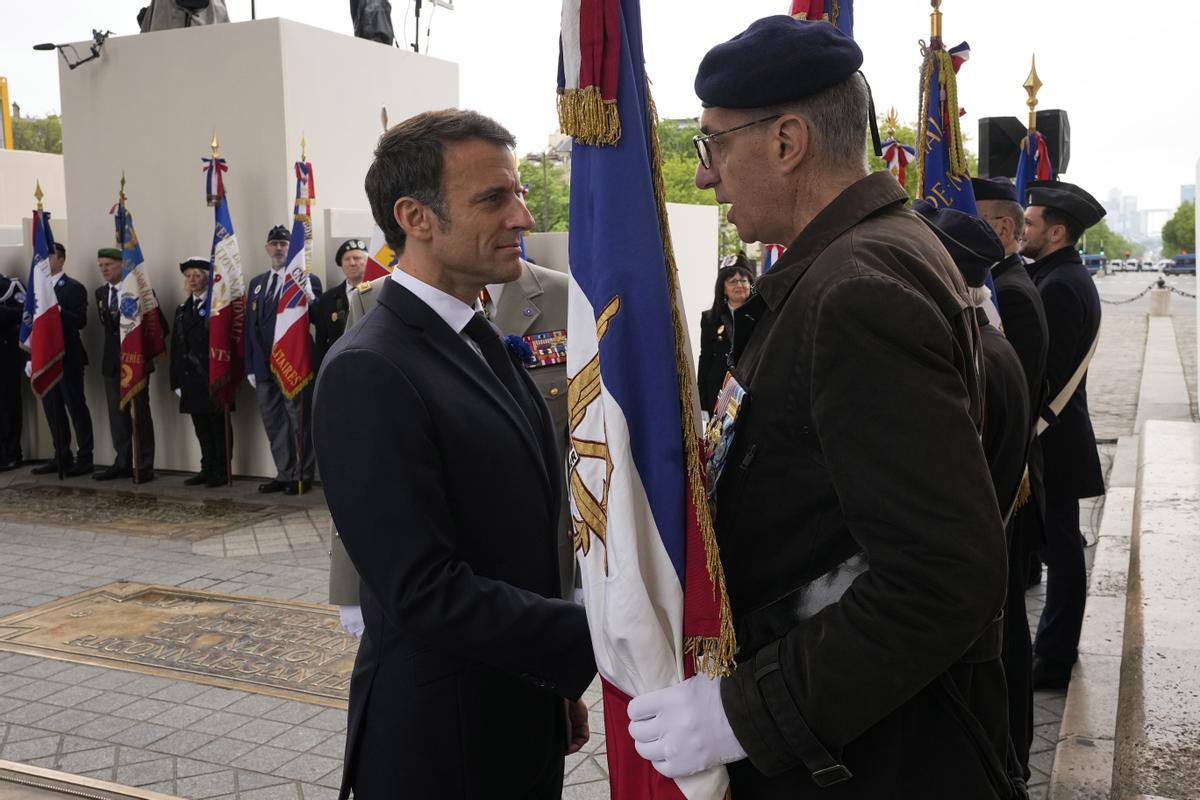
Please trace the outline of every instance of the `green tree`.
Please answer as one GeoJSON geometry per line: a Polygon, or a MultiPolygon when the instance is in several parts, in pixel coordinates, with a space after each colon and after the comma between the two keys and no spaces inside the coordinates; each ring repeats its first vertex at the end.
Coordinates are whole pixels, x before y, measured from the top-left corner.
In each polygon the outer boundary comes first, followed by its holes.
{"type": "Polygon", "coordinates": [[[1136,256],[1140,256],[1144,250],[1143,246],[1132,242],[1112,231],[1104,219],[1087,229],[1079,242],[1079,247],[1084,249],[1086,254],[1099,255],[1103,249],[1105,258],[1124,258],[1126,253],[1136,256]]]}
{"type": "Polygon", "coordinates": [[[43,118],[16,118],[12,120],[14,149],[62,154],[62,137],[61,118],[57,115],[49,115],[43,118]]]}
{"type": "Polygon", "coordinates": [[[527,184],[528,190],[525,200],[534,221],[533,232],[568,231],[570,193],[567,169],[564,162],[549,160],[543,162],[540,156],[535,160],[523,159],[518,163],[522,183],[527,184]]]}
{"type": "MultiPolygon", "coordinates": [[[[717,205],[713,191],[698,188],[695,184],[697,156],[692,140],[700,131],[698,119],[662,120],[658,127],[658,134],[662,165],[665,198],[667,202],[702,205],[717,205]]],[[[746,247],[738,235],[735,227],[727,219],[728,205],[720,205],[718,211],[718,235],[719,255],[735,254],[746,247]]]]}
{"type": "MultiPolygon", "coordinates": [[[[919,196],[917,163],[914,159],[906,168],[904,187],[911,199],[919,196]]],[[[916,131],[913,126],[901,125],[895,132],[895,137],[899,142],[913,147],[916,139],[916,131]]],[[[883,158],[874,154],[868,133],[868,167],[871,172],[885,171],[889,168],[883,158]]],[[[881,129],[880,134],[882,140],[887,138],[886,132],[881,129]]]]}
{"type": "Polygon", "coordinates": [[[1195,233],[1195,204],[1192,200],[1181,204],[1174,215],[1162,228],[1162,254],[1163,258],[1169,258],[1184,252],[1194,253],[1196,248],[1195,233]]]}

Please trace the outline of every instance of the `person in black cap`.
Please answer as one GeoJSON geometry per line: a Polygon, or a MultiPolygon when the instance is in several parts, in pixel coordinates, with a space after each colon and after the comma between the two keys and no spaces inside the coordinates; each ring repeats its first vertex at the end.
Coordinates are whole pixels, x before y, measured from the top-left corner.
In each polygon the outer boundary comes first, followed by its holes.
{"type": "MultiPolygon", "coordinates": [[[[1012,182],[1004,177],[971,179],[979,216],[989,224],[1004,247],[1004,259],[991,270],[1005,336],[1013,346],[1024,370],[1030,403],[1029,420],[1038,419],[1045,401],[1045,366],[1049,337],[1044,305],[1020,255],[1020,241],[1025,225],[1025,213],[1012,182]]],[[[1033,735],[1032,652],[1025,607],[1025,589],[1040,571],[1040,562],[1031,561],[1044,542],[1045,504],[1041,445],[1031,426],[1028,462],[1028,490],[1010,520],[1009,551],[1009,586],[1005,611],[1004,666],[1008,684],[1010,733],[1017,757],[1028,777],[1028,759],[1033,735]]]]}
{"type": "Polygon", "coordinates": [[[700,351],[697,370],[697,380],[701,411],[712,413],[727,370],[727,357],[733,337],[733,314],[750,296],[754,282],[754,274],[744,253],[723,257],[716,277],[713,305],[702,313],[700,319],[700,351]]]}
{"type": "MultiPolygon", "coordinates": [[[[155,441],[148,386],[134,396],[131,404],[121,407],[120,286],[122,278],[122,255],[120,250],[111,247],[100,249],[97,254],[97,264],[105,283],[94,291],[98,312],[104,335],[104,343],[101,368],[108,410],[109,424],[115,456],[113,465],[92,475],[95,480],[105,481],[134,476],[133,445],[133,413],[130,409],[135,408],[139,450],[137,484],[145,483],[154,479],[155,441]]],[[[160,305],[157,311],[165,335],[169,333],[160,305]]],[[[151,362],[147,364],[147,374],[153,371],[155,365],[151,362]]]]}
{"type": "Polygon", "coordinates": [[[188,293],[187,299],[177,307],[172,334],[170,358],[170,386],[180,400],[180,412],[191,416],[201,451],[200,472],[184,480],[184,484],[190,486],[204,485],[211,488],[225,485],[228,479],[224,417],[223,408],[213,400],[209,390],[209,352],[207,302],[207,290],[211,265],[206,257],[192,257],[179,264],[188,293]]]}
{"type": "Polygon", "coordinates": [[[999,797],[1009,792],[999,757],[1007,748],[1004,705],[987,692],[1004,680],[999,660],[999,623],[1006,583],[1004,531],[980,438],[983,389],[975,358],[980,348],[976,318],[962,278],[930,228],[904,206],[908,197],[888,171],[868,175],[865,145],[870,103],[858,45],[831,25],[779,16],[762,19],[703,57],[694,86],[703,104],[696,184],[714,191],[744,241],[791,243],[736,315],[732,374],[745,390],[744,415],[712,422],[733,432],[713,496],[714,522],[737,638],[736,666],[728,678],[700,675],[629,703],[630,729],[639,753],[670,778],[728,762],[732,797],[741,798],[999,797]]]}
{"type": "Polygon", "coordinates": [[[1045,471],[1045,545],[1041,556],[1047,568],[1046,601],[1034,645],[1033,684],[1035,690],[1066,687],[1077,655],[1086,595],[1086,580],[1082,538],[1079,522],[1079,499],[1103,495],[1105,488],[1087,403],[1086,371],[1099,334],[1101,307],[1096,287],[1074,246],[1084,231],[1104,217],[1105,210],[1088,192],[1072,184],[1056,181],[1035,181],[1029,185],[1021,254],[1035,260],[1027,268],[1043,300],[1050,335],[1046,366],[1047,402],[1040,415],[1045,429],[1040,435],[1045,471]]]}
{"type": "Polygon", "coordinates": [[[356,291],[363,280],[368,258],[365,241],[358,239],[350,239],[343,242],[336,251],[335,260],[345,276],[345,280],[321,295],[319,302],[313,312],[316,330],[315,357],[318,364],[323,360],[323,356],[345,330],[349,309],[349,294],[356,291]]]}
{"type": "Polygon", "coordinates": [[[73,477],[91,474],[93,470],[94,433],[84,387],[84,372],[88,359],[79,332],[86,326],[88,305],[87,288],[64,272],[66,248],[56,241],[49,257],[49,265],[63,328],[64,350],[62,379],[41,400],[51,433],[56,455],[50,462],[33,468],[34,474],[56,474],[58,470],[58,454],[62,454],[65,477],[73,477]],[[71,428],[75,432],[76,452],[71,454],[71,428]]]}
{"type": "MultiPolygon", "coordinates": [[[[286,278],[285,270],[291,232],[285,227],[277,225],[269,231],[265,248],[271,262],[270,269],[253,277],[247,288],[248,301],[244,342],[247,380],[255,390],[258,405],[277,471],[274,478],[259,485],[258,490],[264,493],[282,492],[292,495],[310,486],[314,475],[315,461],[311,438],[311,384],[290,400],[285,398],[270,368],[270,354],[273,346],[278,298],[286,278]],[[298,449],[303,449],[302,463],[298,449]]],[[[316,319],[312,309],[320,303],[321,283],[315,274],[310,274],[309,283],[314,296],[309,303],[310,319],[316,319]]]]}

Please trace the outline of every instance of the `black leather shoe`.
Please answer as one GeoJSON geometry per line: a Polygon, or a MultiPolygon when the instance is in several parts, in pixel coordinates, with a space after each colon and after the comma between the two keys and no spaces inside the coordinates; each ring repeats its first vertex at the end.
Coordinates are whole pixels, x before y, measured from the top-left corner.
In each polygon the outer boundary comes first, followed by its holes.
{"type": "Polygon", "coordinates": [[[204,473],[198,473],[188,478],[183,481],[184,485],[189,486],[197,486],[208,483],[210,479],[209,476],[204,473]]]}
{"type": "Polygon", "coordinates": [[[303,493],[308,493],[312,488],[311,480],[306,482],[288,482],[284,489],[284,495],[293,496],[303,493]]]}
{"type": "Polygon", "coordinates": [[[283,482],[275,480],[272,480],[258,485],[258,491],[261,493],[273,493],[285,491],[287,484],[283,482]]]}
{"type": "Polygon", "coordinates": [[[23,462],[21,458],[17,458],[0,462],[0,472],[10,471],[21,466],[23,462]]]}
{"type": "Polygon", "coordinates": [[[1034,655],[1032,669],[1032,687],[1035,691],[1060,690],[1067,689],[1070,680],[1073,664],[1047,659],[1034,655]]]}
{"type": "Polygon", "coordinates": [[[229,484],[227,476],[213,476],[207,479],[206,486],[208,488],[216,488],[226,486],[229,484]]]}
{"type": "Polygon", "coordinates": [[[100,481],[108,481],[132,476],[132,469],[119,467],[114,465],[106,469],[93,474],[93,479],[100,481]]]}
{"type": "Polygon", "coordinates": [[[136,484],[142,484],[150,482],[154,480],[155,476],[154,470],[151,467],[137,471],[136,484]]]}
{"type": "Polygon", "coordinates": [[[93,462],[89,461],[78,461],[68,469],[64,473],[66,477],[75,477],[92,474],[94,470],[93,462]]]}
{"type": "Polygon", "coordinates": [[[55,459],[31,469],[31,474],[40,475],[57,474],[59,470],[58,463],[55,459]]]}

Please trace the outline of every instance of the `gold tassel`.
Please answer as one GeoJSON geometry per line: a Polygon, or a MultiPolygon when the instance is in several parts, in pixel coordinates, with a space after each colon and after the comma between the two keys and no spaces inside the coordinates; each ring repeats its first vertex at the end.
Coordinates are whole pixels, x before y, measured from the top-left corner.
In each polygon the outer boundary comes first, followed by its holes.
{"type": "Polygon", "coordinates": [[[921,154],[917,160],[919,193],[925,185],[925,162],[924,151],[928,135],[928,123],[931,105],[941,115],[940,94],[943,85],[946,90],[946,107],[950,125],[942,134],[947,141],[950,174],[967,176],[967,164],[960,124],[956,76],[953,70],[952,58],[947,51],[938,49],[928,51],[921,69],[920,122],[916,143],[921,154]],[[941,78],[941,86],[929,86],[931,74],[935,61],[941,78]]]}
{"type": "Polygon", "coordinates": [[[573,136],[579,143],[596,146],[617,144],[621,135],[620,121],[616,103],[604,100],[597,86],[590,86],[585,88],[559,91],[557,105],[560,127],[563,134],[573,136]]]}
{"type": "Polygon", "coordinates": [[[1020,509],[1028,502],[1031,497],[1031,487],[1029,473],[1027,469],[1023,476],[1018,492],[1014,508],[1014,512],[1020,509]]]}
{"type": "Polygon", "coordinates": [[[716,595],[719,613],[719,632],[717,637],[687,637],[684,643],[684,653],[693,655],[696,670],[714,677],[723,677],[731,674],[736,650],[736,642],[724,574],[701,473],[697,427],[688,377],[691,368],[684,346],[685,334],[681,312],[676,301],[679,295],[678,275],[668,224],[656,109],[647,79],[647,115],[651,168],[671,305],[685,455],[693,505],[696,510],[701,536],[705,547],[706,567],[716,595]]]}

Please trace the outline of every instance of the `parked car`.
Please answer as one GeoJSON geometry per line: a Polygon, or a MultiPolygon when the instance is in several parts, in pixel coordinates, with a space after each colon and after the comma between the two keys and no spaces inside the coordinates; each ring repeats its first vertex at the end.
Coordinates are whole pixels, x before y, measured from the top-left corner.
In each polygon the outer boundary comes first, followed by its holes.
{"type": "Polygon", "coordinates": [[[1154,261],[1150,259],[1144,259],[1140,262],[1139,271],[1156,271],[1157,267],[1154,261]]]}
{"type": "Polygon", "coordinates": [[[1164,271],[1175,263],[1170,259],[1161,259],[1155,263],[1155,268],[1160,271],[1164,271]]]}
{"type": "Polygon", "coordinates": [[[1087,254],[1083,256],[1083,263],[1088,272],[1092,274],[1098,273],[1104,263],[1104,259],[1098,255],[1087,254]]]}
{"type": "Polygon", "coordinates": [[[1139,261],[1135,258],[1130,258],[1125,261],[1125,271],[1137,271],[1139,268],[1139,261]]]}
{"type": "Polygon", "coordinates": [[[1194,275],[1196,272],[1196,258],[1195,253],[1189,253],[1176,256],[1169,267],[1165,267],[1162,271],[1166,274],[1190,274],[1194,275]]]}

